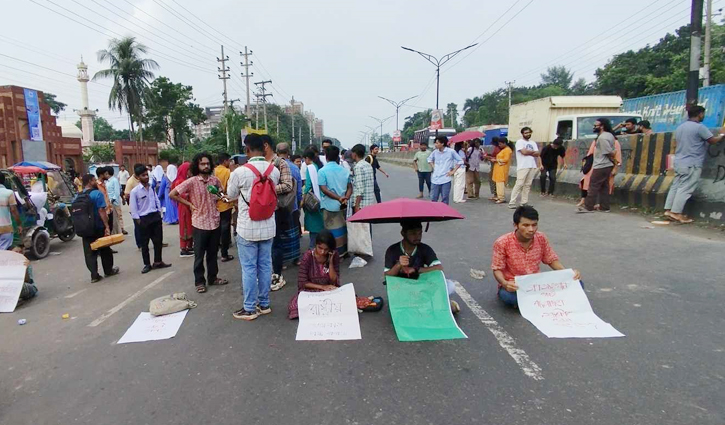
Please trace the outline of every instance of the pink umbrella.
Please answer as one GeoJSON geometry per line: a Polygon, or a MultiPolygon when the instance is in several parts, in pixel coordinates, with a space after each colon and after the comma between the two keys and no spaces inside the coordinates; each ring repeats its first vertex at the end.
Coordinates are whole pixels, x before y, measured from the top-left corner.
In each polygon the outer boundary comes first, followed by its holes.
{"type": "Polygon", "coordinates": [[[399,198],[393,200],[368,206],[362,209],[349,218],[348,221],[353,222],[380,223],[399,223],[404,220],[418,220],[422,222],[431,222],[444,221],[458,219],[464,219],[465,217],[453,208],[443,203],[404,198],[399,198]]]}
{"type": "Polygon", "coordinates": [[[483,138],[484,134],[478,131],[466,131],[455,135],[449,138],[449,145],[470,140],[477,138],[483,138]]]}

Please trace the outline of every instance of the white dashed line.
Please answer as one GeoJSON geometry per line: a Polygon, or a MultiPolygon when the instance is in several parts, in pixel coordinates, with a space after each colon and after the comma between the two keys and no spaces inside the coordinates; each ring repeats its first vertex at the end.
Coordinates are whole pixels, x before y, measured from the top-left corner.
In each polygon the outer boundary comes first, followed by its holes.
{"type": "Polygon", "coordinates": [[[84,288],[86,289],[83,289],[74,293],[68,295],[63,298],[69,299],[74,297],[87,290],[89,288],[84,288]]]}
{"type": "Polygon", "coordinates": [[[91,327],[95,327],[101,324],[111,316],[119,311],[127,305],[136,298],[145,292],[158,284],[169,276],[173,274],[173,271],[165,274],[160,277],[130,296],[125,300],[102,315],[97,319],[92,322],[87,326],[91,327]]]}
{"type": "Polygon", "coordinates": [[[460,283],[456,282],[456,292],[472,311],[494,336],[497,340],[499,344],[514,360],[521,368],[524,374],[535,380],[543,380],[542,370],[536,363],[532,361],[524,350],[517,347],[514,338],[500,326],[494,318],[479,305],[460,283]]]}

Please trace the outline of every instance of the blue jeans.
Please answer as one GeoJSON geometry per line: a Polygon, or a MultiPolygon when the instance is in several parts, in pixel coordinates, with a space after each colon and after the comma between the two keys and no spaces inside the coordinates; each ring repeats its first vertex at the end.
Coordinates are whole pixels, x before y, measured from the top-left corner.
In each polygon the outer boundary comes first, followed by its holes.
{"type": "Polygon", "coordinates": [[[426,186],[427,184],[429,194],[430,196],[431,190],[431,172],[423,172],[417,171],[419,186],[419,192],[422,194],[424,191],[424,182],[426,186]]]}
{"type": "Polygon", "coordinates": [[[242,290],[244,298],[244,309],[248,312],[255,312],[258,304],[261,307],[268,307],[270,303],[269,296],[271,284],[272,266],[272,239],[261,241],[248,241],[237,234],[237,244],[239,257],[242,268],[242,290]]]}
{"type": "Polygon", "coordinates": [[[439,197],[442,197],[442,202],[449,205],[449,197],[451,189],[451,182],[443,184],[432,184],[431,200],[438,203],[439,197]]]}
{"type": "MultiPolygon", "coordinates": [[[[498,296],[501,301],[505,304],[509,306],[518,306],[517,296],[517,292],[510,292],[503,288],[499,288],[498,292],[498,296]]],[[[584,283],[580,280],[580,283],[583,289],[584,287],[584,283]]]]}

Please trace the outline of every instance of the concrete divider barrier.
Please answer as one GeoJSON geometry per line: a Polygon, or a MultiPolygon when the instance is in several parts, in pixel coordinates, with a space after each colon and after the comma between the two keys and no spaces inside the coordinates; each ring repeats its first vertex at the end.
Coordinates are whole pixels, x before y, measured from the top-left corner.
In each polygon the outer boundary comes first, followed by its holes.
{"type": "MultiPolygon", "coordinates": [[[[662,210],[670,187],[674,178],[674,172],[668,169],[668,156],[675,154],[676,142],[673,133],[656,133],[651,135],[641,135],[619,136],[618,140],[621,145],[623,162],[615,179],[615,190],[611,202],[625,206],[662,210]]],[[[725,225],[725,141],[718,144],[709,146],[700,182],[696,191],[686,207],[686,213],[695,219],[725,225]]],[[[557,178],[557,193],[576,197],[580,196],[579,183],[582,177],[580,170],[581,162],[589,150],[592,140],[574,140],[566,142],[565,169],[560,169],[557,178]]],[[[381,161],[413,168],[412,159],[415,151],[382,153],[377,157],[381,161]]],[[[508,188],[512,187],[515,181],[516,170],[514,162],[510,169],[508,188]]],[[[490,171],[490,165],[485,163],[480,170],[486,179],[490,171]]],[[[538,192],[538,176],[533,185],[532,192],[538,192]]],[[[718,134],[721,129],[716,129],[713,133],[718,134]]]]}

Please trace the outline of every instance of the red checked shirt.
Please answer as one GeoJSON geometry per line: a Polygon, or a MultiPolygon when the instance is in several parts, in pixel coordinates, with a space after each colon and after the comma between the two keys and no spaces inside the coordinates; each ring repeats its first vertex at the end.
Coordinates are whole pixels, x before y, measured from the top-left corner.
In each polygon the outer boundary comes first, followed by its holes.
{"type": "MultiPolygon", "coordinates": [[[[558,256],[551,247],[546,236],[540,232],[535,233],[533,241],[527,251],[516,238],[515,232],[511,232],[500,237],[496,240],[493,247],[492,264],[492,270],[499,270],[503,273],[505,280],[513,280],[517,276],[539,273],[541,262],[548,265],[558,260],[558,256]]],[[[500,282],[498,287],[501,288],[500,282]]]]}
{"type": "Polygon", "coordinates": [[[201,174],[187,179],[176,188],[179,194],[189,193],[189,201],[196,207],[196,211],[192,211],[192,227],[203,230],[214,230],[220,226],[220,215],[217,206],[217,197],[209,193],[207,189],[208,184],[221,189],[221,183],[218,178],[211,176],[205,181],[203,180],[201,174]]]}

